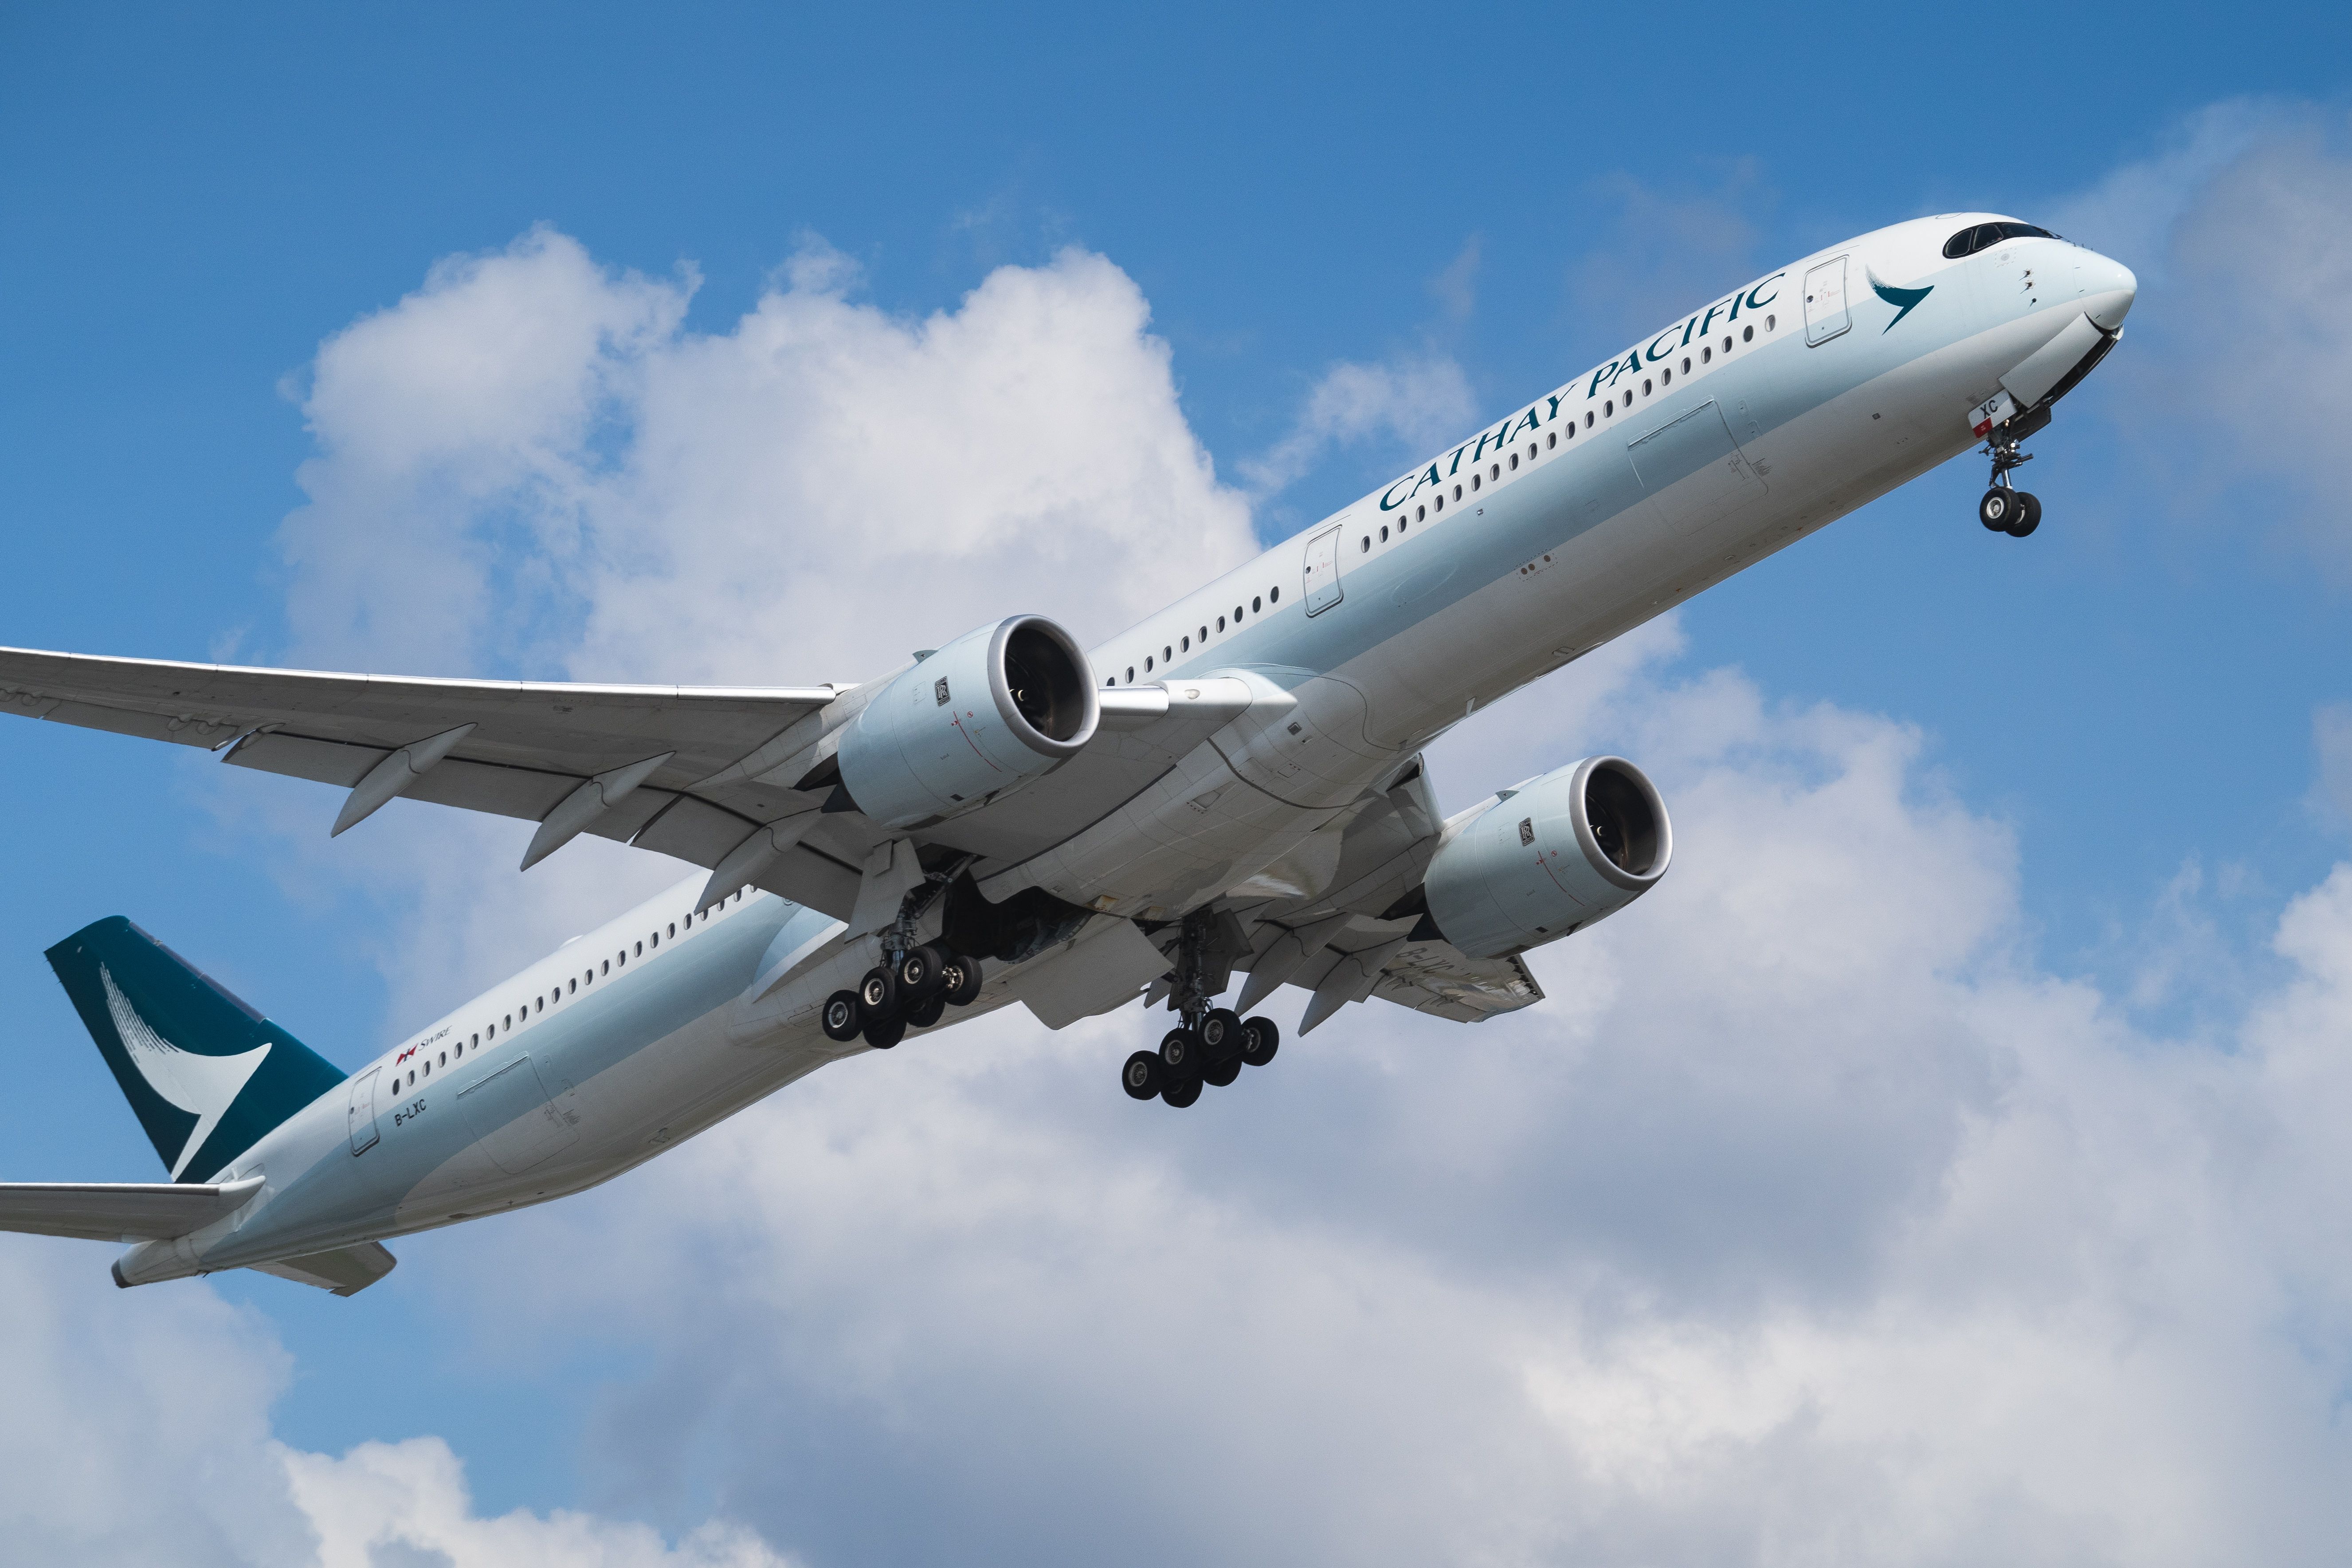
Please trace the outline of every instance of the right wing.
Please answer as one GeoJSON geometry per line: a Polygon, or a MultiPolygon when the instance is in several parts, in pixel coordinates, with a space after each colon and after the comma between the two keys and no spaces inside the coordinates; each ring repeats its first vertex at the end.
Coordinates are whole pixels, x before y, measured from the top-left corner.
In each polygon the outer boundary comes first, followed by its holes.
{"type": "Polygon", "coordinates": [[[125,1242],[170,1239],[187,1235],[236,1210],[260,1190],[264,1178],[256,1176],[228,1184],[0,1184],[0,1231],[125,1242]]]}

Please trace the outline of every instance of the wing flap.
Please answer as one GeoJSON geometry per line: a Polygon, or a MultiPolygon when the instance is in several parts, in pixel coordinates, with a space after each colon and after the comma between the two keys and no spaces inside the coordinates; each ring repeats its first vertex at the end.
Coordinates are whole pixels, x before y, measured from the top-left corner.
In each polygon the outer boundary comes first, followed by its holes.
{"type": "Polygon", "coordinates": [[[240,1207],[258,1191],[264,1181],[258,1176],[230,1184],[0,1184],[0,1231],[123,1242],[173,1239],[196,1231],[240,1207]]]}
{"type": "Polygon", "coordinates": [[[1529,1006],[1544,998],[1540,988],[1519,957],[1488,960],[1475,959],[1443,941],[1409,942],[1389,957],[1370,994],[1414,1010],[1464,1023],[1478,1023],[1502,1013],[1529,1006]]]}

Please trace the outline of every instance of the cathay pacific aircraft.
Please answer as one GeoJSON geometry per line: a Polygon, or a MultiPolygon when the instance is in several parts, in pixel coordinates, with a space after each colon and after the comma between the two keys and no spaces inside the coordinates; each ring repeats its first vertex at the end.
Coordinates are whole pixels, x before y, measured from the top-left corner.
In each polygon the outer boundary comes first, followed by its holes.
{"type": "Polygon", "coordinates": [[[2034,531],[2042,508],[2012,482],[2021,444],[2117,342],[2137,284],[2126,267],[2021,221],[1977,213],[1909,221],[1838,244],[1720,295],[1090,651],[1040,613],[993,620],[861,685],[691,688],[419,679],[0,650],[0,706],[27,716],[210,749],[228,763],[340,786],[339,834],[398,796],[533,821],[525,869],[585,832],[709,868],[449,1013],[348,1077],[121,916],[68,935],[47,955],[169,1172],[158,1184],[0,1186],[0,1228],[132,1243],[112,1267],[124,1286],[248,1267],[349,1295],[393,1268],[385,1239],[542,1201],[604,1182],[827,1063],[1017,1002],[1050,1029],[1145,998],[1173,1010],[1175,1026],[1122,1064],[1126,1093],[1180,1108],[1275,1059],[1281,1030],[1253,1009],[1286,983],[1307,993],[1299,1033],[1370,997],[1470,1024],[1543,999],[1520,956],[1620,910],[1666,874],[1674,844],[1665,803],[1633,762],[1593,756],[1440,816],[1420,750],[1463,718],[1977,444],[1991,464],[1979,521],[2017,538],[2034,531]]]}

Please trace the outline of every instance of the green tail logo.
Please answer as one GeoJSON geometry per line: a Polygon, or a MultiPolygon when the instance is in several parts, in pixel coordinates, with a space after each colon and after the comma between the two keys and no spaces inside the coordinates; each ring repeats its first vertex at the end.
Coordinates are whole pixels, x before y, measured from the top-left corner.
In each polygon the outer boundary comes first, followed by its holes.
{"type": "Polygon", "coordinates": [[[46,955],[174,1181],[205,1182],[287,1119],[344,1080],[343,1074],[126,919],[117,916],[96,922],[51,948],[46,955]]]}
{"type": "Polygon", "coordinates": [[[1893,287],[1879,280],[1873,272],[1866,269],[1866,274],[1874,290],[1886,303],[1897,307],[1897,313],[1883,331],[1882,335],[1888,331],[1933,291],[1934,285],[1917,289],[1905,289],[1893,287]]]}

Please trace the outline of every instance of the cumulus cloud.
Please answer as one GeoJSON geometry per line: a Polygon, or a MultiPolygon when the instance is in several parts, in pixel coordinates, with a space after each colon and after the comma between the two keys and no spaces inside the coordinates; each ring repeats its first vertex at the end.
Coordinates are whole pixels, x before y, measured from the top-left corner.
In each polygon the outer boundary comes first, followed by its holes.
{"type": "Polygon", "coordinates": [[[2114,379],[2153,468],[2177,489],[2167,500],[2204,530],[2224,510],[2237,533],[2252,526],[2310,553],[2338,576],[2352,572],[2352,536],[2332,452],[2352,412],[2352,329],[2339,305],[2352,281],[2352,144],[2343,115],[2294,105],[2237,100],[2188,118],[2164,147],[2055,207],[2059,225],[2141,270],[2144,287],[2114,379]]]}
{"type": "Polygon", "coordinates": [[[89,1244],[14,1237],[0,1251],[0,1331],[8,1346],[0,1375],[0,1562],[33,1564],[316,1565],[320,1568],[785,1568],[785,1561],[740,1527],[709,1521],[670,1549],[650,1527],[567,1511],[482,1518],[474,1510],[459,1462],[437,1438],[362,1445],[340,1458],[289,1447],[272,1437],[269,1408],[292,1373],[290,1358],[259,1315],[230,1307],[205,1287],[119,1292],[89,1244]]]}
{"type": "MultiPolygon", "coordinates": [[[[1735,670],[1688,671],[1668,622],[1465,724],[1433,756],[1450,803],[1603,748],[1650,767],[1676,814],[1677,869],[1624,915],[1532,957],[1549,1003],[1471,1030],[1362,1005],[1185,1114],[1118,1097],[1112,1069],[1147,1025],[1133,1010],[1049,1035],[1014,1013],[836,1066],[593,1194],[411,1244],[432,1289],[508,1310],[448,1314],[453,1333],[628,1344],[583,1436],[591,1515],[475,1517],[450,1450],[430,1439],[286,1461],[270,1493],[265,1393],[283,1363],[256,1325],[222,1329],[252,1365],[228,1454],[165,1444],[169,1466],[238,1465],[283,1531],[354,1559],[468,1562],[582,1548],[564,1561],[1038,1561],[2168,1562],[2321,1560],[2344,1537],[2346,1443],[2336,1423],[2352,1269],[2335,1215],[2352,1081],[2352,867],[2283,912],[2270,984],[2195,1038],[2142,1033],[2121,998],[2036,968],[2025,953],[2012,835],[1943,786],[1924,736],[1885,717],[1776,700],[1735,670]],[[593,1518],[644,1514],[670,1525],[679,1547],[593,1518]]],[[[953,310],[915,320],[856,300],[855,269],[814,246],[727,331],[684,327],[690,281],[617,274],[548,232],[460,263],[323,350],[304,404],[321,444],[288,540],[297,657],[470,669],[493,658],[583,677],[855,679],[984,616],[1035,604],[1101,633],[1249,549],[1247,510],[1188,431],[1141,296],[1108,261],[1078,253],[991,275],[953,310]],[[482,365],[468,343],[504,343],[528,364],[482,365]]],[[[398,905],[404,1011],[420,1018],[570,922],[608,914],[645,857],[585,845],[519,880],[520,829],[397,805],[331,852],[398,905]]],[[[1434,405],[1365,372],[1299,423],[1328,441],[1434,405]]],[[[2292,203],[2287,173],[2255,195],[2292,203]]]]}
{"type": "Polygon", "coordinates": [[[1290,433],[1268,451],[1240,465],[1241,473],[1256,493],[1271,495],[1307,474],[1331,448],[1378,441],[1402,450],[1419,451],[1438,445],[1470,424],[1477,414],[1468,383],[1459,364],[1448,356],[1432,356],[1381,363],[1344,363],[1332,367],[1315,384],[1290,433]]]}
{"type": "Polygon", "coordinates": [[[2284,979],[2213,1039],[2147,1037],[2095,989],[2035,970],[2021,954],[2012,837],[1940,786],[1916,731],[1880,717],[1773,702],[1736,673],[1682,674],[1655,658],[1605,675],[1549,754],[1529,755],[1524,711],[1455,738],[1441,777],[1621,748],[1654,765],[1676,814],[1678,869],[1627,914],[1532,958],[1551,1002],[1472,1031],[1361,1005],[1186,1114],[1125,1102],[1109,1079],[1143,1021],[1129,1011],[1053,1036],[1005,1016],[829,1069],[607,1191],[451,1247],[453,1296],[524,1282],[516,1321],[636,1345],[654,1364],[609,1386],[589,1439],[597,1489],[631,1506],[688,1513],[705,1494],[810,1561],[1020,1555],[1025,1561],[1591,1561],[2206,1562],[2259,1543],[2264,1561],[2320,1560],[2342,1539],[2347,1444],[2332,1416],[2352,1258],[2330,1227],[2347,1163],[2333,1130],[2352,1109],[2352,868],[2293,904],[2277,928],[2284,979]]]}

